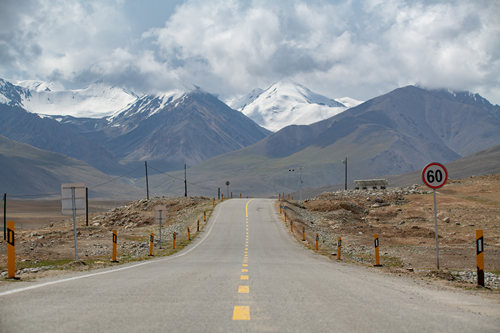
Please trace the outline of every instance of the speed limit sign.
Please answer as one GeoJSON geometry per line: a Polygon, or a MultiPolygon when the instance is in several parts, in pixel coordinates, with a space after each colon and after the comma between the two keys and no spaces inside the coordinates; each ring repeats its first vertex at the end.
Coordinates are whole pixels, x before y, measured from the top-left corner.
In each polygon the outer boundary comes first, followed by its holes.
{"type": "Polygon", "coordinates": [[[437,189],[445,185],[446,181],[447,181],[448,175],[446,168],[441,163],[434,162],[425,166],[422,172],[422,177],[424,184],[433,189],[437,189]]]}
{"type": "Polygon", "coordinates": [[[425,166],[422,172],[422,178],[424,183],[429,187],[433,189],[434,214],[435,230],[436,254],[436,258],[437,268],[439,271],[439,246],[438,235],[437,214],[436,193],[436,189],[440,188],[446,183],[448,176],[446,168],[442,164],[434,162],[425,166]]]}

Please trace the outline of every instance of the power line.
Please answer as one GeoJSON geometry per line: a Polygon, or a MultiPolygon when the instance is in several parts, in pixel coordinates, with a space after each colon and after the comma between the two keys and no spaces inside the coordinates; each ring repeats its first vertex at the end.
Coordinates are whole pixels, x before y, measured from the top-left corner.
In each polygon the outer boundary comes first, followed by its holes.
{"type": "Polygon", "coordinates": [[[143,167],[141,166],[139,166],[131,171],[126,173],[119,176],[117,176],[108,181],[92,186],[92,189],[108,184],[114,181],[129,175],[133,173],[143,167]]]}

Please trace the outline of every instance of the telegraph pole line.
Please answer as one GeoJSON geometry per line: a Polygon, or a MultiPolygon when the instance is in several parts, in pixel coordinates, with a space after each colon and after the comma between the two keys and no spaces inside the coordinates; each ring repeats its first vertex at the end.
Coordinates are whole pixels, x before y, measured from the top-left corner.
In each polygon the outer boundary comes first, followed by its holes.
{"type": "Polygon", "coordinates": [[[184,168],[185,174],[184,172],[185,179],[184,177],[185,193],[185,197],[187,197],[187,172],[186,168],[187,170],[187,166],[188,165],[184,164],[184,168]]]}
{"type": "Polygon", "coordinates": [[[148,201],[149,199],[149,191],[148,174],[148,170],[147,161],[145,161],[145,171],[146,183],[147,199],[148,201]]]}
{"type": "Polygon", "coordinates": [[[347,192],[347,155],[344,161],[343,161],[345,165],[345,189],[347,192]]]}
{"type": "Polygon", "coordinates": [[[3,202],[3,213],[4,231],[4,240],[8,239],[7,238],[6,233],[6,209],[7,197],[7,193],[4,193],[3,202]]]}

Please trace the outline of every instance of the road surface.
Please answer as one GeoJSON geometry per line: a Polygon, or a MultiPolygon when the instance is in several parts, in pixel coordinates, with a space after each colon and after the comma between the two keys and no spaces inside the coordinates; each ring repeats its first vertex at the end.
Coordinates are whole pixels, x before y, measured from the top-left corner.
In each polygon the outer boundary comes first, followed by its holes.
{"type": "Polygon", "coordinates": [[[87,273],[75,273],[67,276],[30,282],[13,283],[0,289],[0,332],[307,332],[500,332],[500,305],[498,301],[472,295],[459,291],[441,290],[437,287],[417,284],[409,279],[377,273],[365,268],[331,261],[305,248],[293,239],[280,220],[272,200],[260,199],[232,199],[217,206],[207,227],[191,245],[174,256],[87,273]]]}

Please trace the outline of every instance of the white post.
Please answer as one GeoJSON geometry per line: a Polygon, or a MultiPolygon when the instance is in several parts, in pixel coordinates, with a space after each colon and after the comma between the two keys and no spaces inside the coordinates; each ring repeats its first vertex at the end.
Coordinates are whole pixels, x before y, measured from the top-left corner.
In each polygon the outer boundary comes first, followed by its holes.
{"type": "Polygon", "coordinates": [[[75,261],[78,261],[77,239],[76,222],[76,206],[75,191],[75,187],[71,187],[72,195],[72,205],[73,215],[74,233],[75,252],[75,261]]]}
{"type": "Polygon", "coordinates": [[[160,250],[162,247],[162,241],[161,239],[162,235],[161,231],[162,227],[162,210],[159,210],[159,242],[160,246],[159,245],[160,250]]]}
{"type": "Polygon", "coordinates": [[[436,255],[437,269],[439,270],[440,265],[439,264],[439,245],[438,238],[437,219],[437,214],[436,195],[436,191],[434,188],[433,192],[434,206],[434,215],[435,229],[435,233],[436,251],[436,255]]]}

